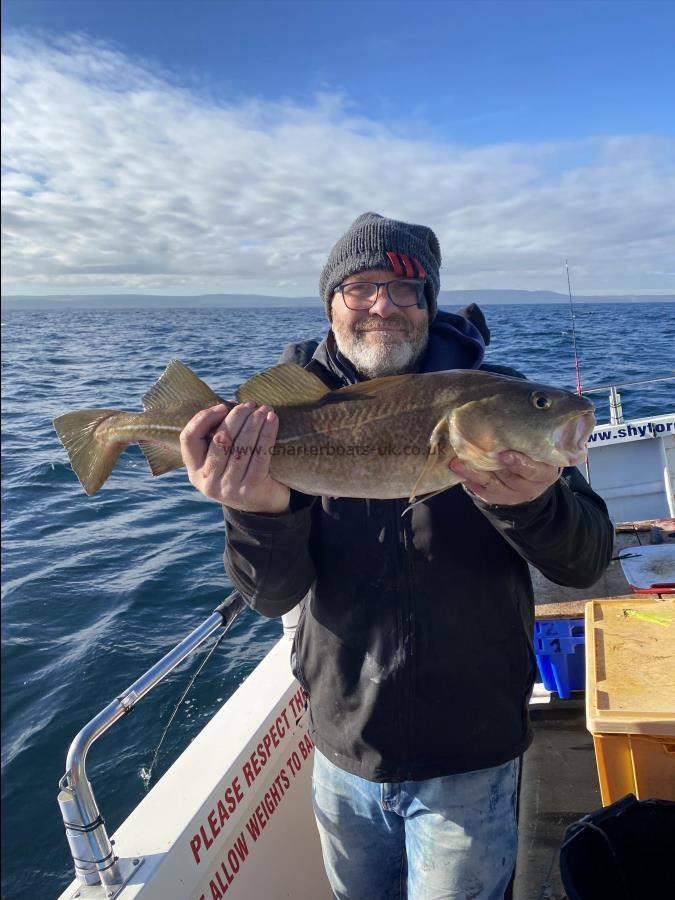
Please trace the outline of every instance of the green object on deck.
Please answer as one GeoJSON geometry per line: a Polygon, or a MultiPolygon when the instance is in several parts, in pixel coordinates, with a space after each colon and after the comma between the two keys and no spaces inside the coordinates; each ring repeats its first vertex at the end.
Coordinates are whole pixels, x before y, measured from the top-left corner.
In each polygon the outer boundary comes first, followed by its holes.
{"type": "Polygon", "coordinates": [[[623,610],[624,616],[638,619],[639,620],[656,624],[666,627],[670,626],[672,622],[671,618],[667,616],[641,612],[637,610],[628,608],[623,610]]]}

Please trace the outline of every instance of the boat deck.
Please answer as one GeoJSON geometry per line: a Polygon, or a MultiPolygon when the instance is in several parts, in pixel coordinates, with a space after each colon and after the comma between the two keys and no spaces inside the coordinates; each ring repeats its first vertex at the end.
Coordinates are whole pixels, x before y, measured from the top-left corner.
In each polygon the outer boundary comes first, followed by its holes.
{"type": "MultiPolygon", "coordinates": [[[[581,692],[561,701],[554,694],[549,702],[530,706],[530,714],[534,732],[534,742],[524,756],[519,789],[519,850],[515,877],[510,900],[565,900],[566,894],[561,881],[559,861],[560,846],[569,825],[602,806],[592,736],[587,729],[584,696],[581,692]]],[[[576,589],[553,584],[535,570],[531,569],[535,595],[535,616],[539,619],[583,617],[586,600],[599,598],[630,597],[632,601],[655,599],[661,594],[635,594],[625,576],[620,561],[613,561],[600,579],[588,588],[576,589]]],[[[615,557],[624,551],[650,544],[650,530],[627,529],[615,535],[615,557]]],[[[661,535],[665,543],[675,544],[673,535],[661,535]]]]}
{"type": "Polygon", "coordinates": [[[562,701],[552,700],[549,705],[532,708],[531,715],[535,739],[523,760],[519,801],[519,846],[515,880],[512,894],[513,900],[563,900],[566,896],[560,876],[559,851],[567,826],[601,806],[592,737],[587,730],[583,698],[562,701]]]}
{"type": "MultiPolygon", "coordinates": [[[[611,562],[599,580],[588,588],[576,589],[555,584],[547,579],[534,568],[530,567],[535,599],[535,615],[541,618],[539,607],[545,604],[570,603],[576,601],[632,595],[633,589],[625,577],[620,561],[616,560],[611,562]]],[[[650,535],[648,531],[621,533],[615,535],[614,558],[623,552],[634,550],[641,545],[650,545],[650,535]]],[[[583,617],[583,602],[579,602],[577,615],[583,617]]],[[[667,543],[675,545],[675,541],[672,536],[663,538],[667,543]]]]}

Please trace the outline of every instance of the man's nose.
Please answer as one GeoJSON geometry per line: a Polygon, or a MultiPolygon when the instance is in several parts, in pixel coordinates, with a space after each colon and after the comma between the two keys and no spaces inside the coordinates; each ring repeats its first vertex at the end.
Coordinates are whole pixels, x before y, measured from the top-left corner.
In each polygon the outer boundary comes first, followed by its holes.
{"type": "Polygon", "coordinates": [[[397,312],[397,307],[390,300],[386,284],[383,284],[378,287],[376,301],[368,312],[378,315],[383,318],[386,318],[397,312]]]}

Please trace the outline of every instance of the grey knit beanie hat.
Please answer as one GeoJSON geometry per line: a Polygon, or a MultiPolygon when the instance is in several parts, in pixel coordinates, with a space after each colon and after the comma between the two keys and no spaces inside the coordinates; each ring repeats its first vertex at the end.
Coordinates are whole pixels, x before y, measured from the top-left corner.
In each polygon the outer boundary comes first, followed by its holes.
{"type": "Polygon", "coordinates": [[[372,211],[359,216],[332,249],[320,278],[320,293],[329,310],[332,297],[336,287],[348,276],[366,269],[387,268],[402,276],[424,278],[429,321],[435,317],[437,309],[437,299],[440,288],[439,270],[441,262],[441,253],[438,240],[434,232],[428,227],[385,218],[372,211]]]}

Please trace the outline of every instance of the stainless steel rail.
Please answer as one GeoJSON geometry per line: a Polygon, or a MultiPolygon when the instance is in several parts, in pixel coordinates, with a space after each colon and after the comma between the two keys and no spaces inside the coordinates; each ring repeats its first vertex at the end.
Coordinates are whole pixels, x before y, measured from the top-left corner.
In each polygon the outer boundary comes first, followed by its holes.
{"type": "Polygon", "coordinates": [[[113,897],[122,885],[123,877],[86,773],[86,757],[91,745],[119,719],[134,708],[139,701],[220,627],[227,629],[246,605],[240,594],[235,590],[208,618],[97,715],[80,731],[71,744],[67,755],[66,772],[59,784],[61,791],[58,798],[75,867],[76,878],[83,884],[102,884],[108,897],[113,897]]]}
{"type": "Polygon", "coordinates": [[[609,395],[610,424],[614,425],[624,422],[621,397],[619,393],[618,388],[654,383],[662,381],[675,379],[675,373],[647,379],[617,383],[613,383],[582,389],[581,394],[587,394],[608,391],[609,395]]]}
{"type": "Polygon", "coordinates": [[[608,383],[603,385],[582,389],[582,394],[605,391],[611,390],[613,388],[641,385],[662,381],[675,379],[675,371],[673,373],[642,380],[631,381],[616,383],[608,383]]]}

